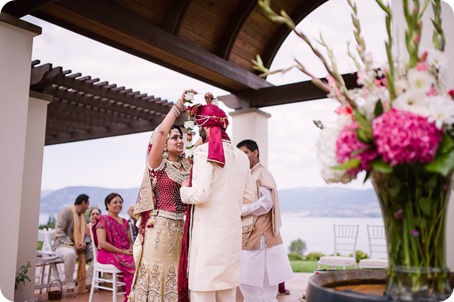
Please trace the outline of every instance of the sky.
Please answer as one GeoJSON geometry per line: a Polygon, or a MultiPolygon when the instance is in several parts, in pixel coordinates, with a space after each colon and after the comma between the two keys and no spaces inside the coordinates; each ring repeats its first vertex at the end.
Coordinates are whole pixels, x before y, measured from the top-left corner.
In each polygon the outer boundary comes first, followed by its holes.
{"type": "MultiPolygon", "coordinates": [[[[90,76],[151,95],[155,95],[171,101],[176,100],[184,89],[191,88],[203,93],[209,91],[218,96],[228,94],[228,92],[191,78],[50,24],[27,15],[24,20],[42,27],[42,34],[34,38],[32,59],[62,67],[75,73],[80,72],[84,76],[90,76]]],[[[42,190],[54,190],[69,186],[94,186],[117,189],[124,188],[134,188],[139,186],[145,164],[145,150],[151,132],[108,138],[46,146],[44,152],[42,183],[42,190]]],[[[273,173],[279,189],[287,189],[303,187],[323,187],[327,186],[319,171],[315,145],[319,130],[312,122],[315,118],[326,122],[334,120],[334,111],[338,105],[334,100],[318,100],[302,103],[261,108],[272,115],[268,122],[268,168],[273,173]]],[[[310,37],[318,38],[321,31],[325,40],[333,47],[342,73],[355,70],[346,53],[347,41],[354,41],[349,9],[346,0],[329,0],[302,21],[298,26],[310,37]]],[[[383,13],[374,0],[362,0],[357,2],[367,48],[373,53],[376,63],[382,63],[385,59],[384,51],[385,29],[383,13]]],[[[283,44],[274,61],[271,70],[291,66],[295,57],[317,76],[324,77],[326,73],[308,47],[292,33],[283,44]]],[[[302,81],[309,79],[294,69],[284,75],[271,75],[267,80],[276,85],[302,81]]],[[[330,184],[330,186],[340,186],[348,188],[363,189],[371,188],[370,182],[362,183],[362,176],[348,184],[330,184]]],[[[220,106],[228,112],[232,110],[224,106],[220,106]]],[[[453,6],[454,0],[449,0],[448,3],[453,6]]],[[[1,6],[8,1],[0,0],[1,6]]]]}

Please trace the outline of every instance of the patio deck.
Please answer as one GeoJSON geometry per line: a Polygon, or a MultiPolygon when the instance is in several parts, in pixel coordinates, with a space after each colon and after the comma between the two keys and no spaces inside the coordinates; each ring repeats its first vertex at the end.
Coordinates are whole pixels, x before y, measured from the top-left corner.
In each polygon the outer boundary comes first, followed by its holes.
{"type": "MultiPolygon", "coordinates": [[[[278,296],[277,299],[280,302],[299,302],[306,301],[302,299],[304,293],[306,289],[310,278],[314,274],[310,273],[294,273],[293,279],[286,281],[286,287],[292,294],[285,296],[278,296]]],[[[112,293],[108,291],[100,291],[95,293],[93,298],[93,302],[103,302],[112,301],[112,293]]],[[[89,293],[80,295],[75,298],[67,297],[64,292],[61,301],[76,302],[87,302],[89,298],[89,293]]],[[[45,293],[35,295],[39,302],[43,301],[49,301],[46,291],[45,293]]],[[[240,293],[237,297],[237,302],[244,302],[240,293]]],[[[123,299],[119,296],[118,302],[123,301],[123,299]]]]}

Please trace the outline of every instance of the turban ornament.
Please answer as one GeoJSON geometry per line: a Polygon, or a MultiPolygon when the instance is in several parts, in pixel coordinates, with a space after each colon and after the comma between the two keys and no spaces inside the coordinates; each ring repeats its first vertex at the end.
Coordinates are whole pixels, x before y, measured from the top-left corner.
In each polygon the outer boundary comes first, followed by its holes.
{"type": "Polygon", "coordinates": [[[224,151],[222,143],[223,139],[230,141],[230,139],[225,131],[229,124],[228,118],[223,110],[213,103],[209,103],[205,105],[198,104],[188,109],[188,113],[194,117],[197,125],[210,128],[210,135],[208,139],[208,161],[212,162],[222,167],[224,166],[225,162],[224,151]]]}

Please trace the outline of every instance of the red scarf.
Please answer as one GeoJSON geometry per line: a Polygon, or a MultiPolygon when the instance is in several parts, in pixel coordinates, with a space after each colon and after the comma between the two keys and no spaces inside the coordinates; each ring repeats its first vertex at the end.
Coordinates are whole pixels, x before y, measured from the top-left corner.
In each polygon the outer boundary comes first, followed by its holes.
{"type": "Polygon", "coordinates": [[[210,128],[210,137],[208,141],[209,146],[208,149],[208,161],[209,161],[223,167],[225,163],[224,151],[223,149],[222,140],[225,139],[230,140],[228,136],[225,132],[229,124],[228,119],[224,111],[217,106],[212,104],[208,104],[206,105],[202,105],[197,107],[195,115],[195,119],[198,125],[210,128]]]}
{"type": "MultiPolygon", "coordinates": [[[[181,252],[179,261],[178,274],[178,279],[177,283],[178,287],[178,302],[189,302],[190,300],[188,282],[188,262],[189,240],[189,235],[191,220],[192,209],[192,205],[188,205],[186,213],[186,217],[183,235],[181,252]]],[[[189,186],[192,186],[192,167],[191,169],[189,182],[189,186]]]]}

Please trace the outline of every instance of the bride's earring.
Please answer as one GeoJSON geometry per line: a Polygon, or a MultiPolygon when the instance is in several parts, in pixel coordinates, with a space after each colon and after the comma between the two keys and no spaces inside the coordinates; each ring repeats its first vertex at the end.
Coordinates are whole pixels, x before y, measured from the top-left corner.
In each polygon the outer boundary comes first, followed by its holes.
{"type": "Polygon", "coordinates": [[[165,148],[162,155],[163,159],[166,159],[167,161],[168,157],[168,154],[166,149],[165,148]]]}

